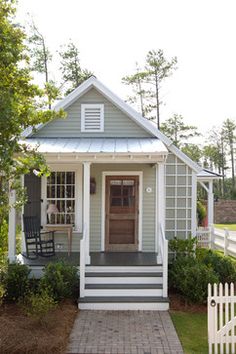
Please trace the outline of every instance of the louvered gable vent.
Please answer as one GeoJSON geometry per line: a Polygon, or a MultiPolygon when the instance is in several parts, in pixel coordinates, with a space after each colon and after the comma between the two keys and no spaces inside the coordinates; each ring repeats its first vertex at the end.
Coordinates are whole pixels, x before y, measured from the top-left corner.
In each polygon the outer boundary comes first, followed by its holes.
{"type": "Polygon", "coordinates": [[[82,104],[81,107],[81,131],[84,132],[103,132],[104,130],[104,105],[102,104],[82,104]]]}

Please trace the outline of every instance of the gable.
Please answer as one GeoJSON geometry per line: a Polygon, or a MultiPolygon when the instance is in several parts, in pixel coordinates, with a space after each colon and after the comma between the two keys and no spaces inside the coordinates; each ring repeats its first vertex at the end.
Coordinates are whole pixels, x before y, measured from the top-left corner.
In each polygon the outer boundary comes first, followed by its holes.
{"type": "Polygon", "coordinates": [[[67,115],[67,119],[57,119],[45,125],[32,136],[34,137],[76,137],[125,137],[129,138],[136,137],[152,137],[153,135],[145,130],[100,93],[94,88],[91,89],[72,103],[69,107],[65,108],[67,115]],[[92,104],[103,105],[104,109],[104,127],[103,131],[91,132],[81,131],[81,106],[86,105],[87,104],[92,104]]]}

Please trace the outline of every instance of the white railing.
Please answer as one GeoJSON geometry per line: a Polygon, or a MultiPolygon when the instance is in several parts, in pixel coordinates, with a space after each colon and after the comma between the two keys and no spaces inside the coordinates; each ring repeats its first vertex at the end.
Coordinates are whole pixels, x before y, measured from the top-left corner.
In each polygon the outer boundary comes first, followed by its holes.
{"type": "Polygon", "coordinates": [[[225,228],[224,230],[217,230],[213,227],[203,229],[199,228],[197,231],[197,237],[198,243],[200,247],[207,247],[220,250],[224,252],[224,255],[232,255],[230,256],[236,257],[236,236],[230,235],[230,234],[229,230],[225,228]]]}
{"type": "Polygon", "coordinates": [[[235,354],[236,333],[235,332],[236,319],[235,310],[236,298],[234,290],[234,283],[229,284],[225,284],[214,285],[208,284],[208,334],[209,354],[230,354],[228,353],[235,354]]]}
{"type": "Polygon", "coordinates": [[[159,228],[160,232],[159,245],[159,250],[163,267],[163,297],[167,297],[168,292],[167,288],[168,290],[168,240],[166,240],[164,232],[163,227],[161,224],[159,228]]]}
{"type": "Polygon", "coordinates": [[[83,229],[83,233],[82,238],[80,241],[80,297],[84,297],[85,283],[85,274],[86,256],[86,245],[87,233],[87,229],[86,224],[84,224],[83,229]]]}

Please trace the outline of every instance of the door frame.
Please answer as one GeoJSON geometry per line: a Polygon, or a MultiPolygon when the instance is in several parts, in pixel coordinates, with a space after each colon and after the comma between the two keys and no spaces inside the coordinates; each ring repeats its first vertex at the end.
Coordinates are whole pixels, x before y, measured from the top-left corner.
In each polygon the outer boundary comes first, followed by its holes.
{"type": "Polygon", "coordinates": [[[137,236],[138,242],[138,251],[142,251],[142,229],[143,207],[143,172],[141,171],[105,171],[103,172],[102,173],[102,200],[101,221],[101,251],[104,252],[105,250],[105,225],[106,217],[105,219],[106,210],[105,212],[106,204],[106,177],[109,176],[138,176],[139,178],[139,185],[138,189],[139,193],[139,197],[138,204],[139,202],[138,217],[138,238],[137,236]]]}

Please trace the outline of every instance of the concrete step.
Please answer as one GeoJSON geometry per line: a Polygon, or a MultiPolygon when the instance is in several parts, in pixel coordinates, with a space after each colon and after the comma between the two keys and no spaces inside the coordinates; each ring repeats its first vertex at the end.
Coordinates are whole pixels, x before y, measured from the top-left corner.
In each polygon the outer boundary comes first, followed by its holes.
{"type": "Polygon", "coordinates": [[[143,296],[162,296],[162,293],[163,289],[162,284],[86,284],[85,287],[85,296],[138,296],[136,297],[143,296]]]}
{"type": "Polygon", "coordinates": [[[167,311],[169,308],[169,298],[164,298],[160,296],[142,296],[138,297],[134,296],[119,296],[109,297],[105,296],[101,297],[88,296],[81,298],[79,298],[78,302],[78,306],[80,309],[103,310],[146,310],[167,311]]]}
{"type": "Polygon", "coordinates": [[[161,264],[156,264],[158,265],[146,266],[98,266],[94,266],[86,265],[86,273],[101,273],[105,272],[106,273],[151,273],[162,272],[163,270],[163,265],[161,264]]]}

